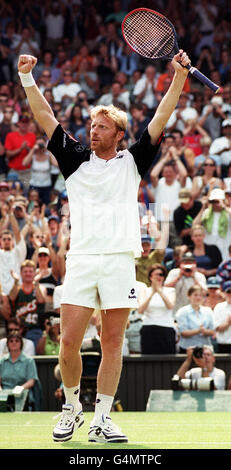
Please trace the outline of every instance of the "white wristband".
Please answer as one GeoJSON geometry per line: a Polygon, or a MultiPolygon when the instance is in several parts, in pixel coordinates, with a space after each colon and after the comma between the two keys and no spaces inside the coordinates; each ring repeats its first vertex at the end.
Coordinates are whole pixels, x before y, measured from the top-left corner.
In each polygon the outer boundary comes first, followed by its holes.
{"type": "Polygon", "coordinates": [[[35,85],[36,84],[34,80],[33,76],[31,72],[27,73],[24,73],[18,72],[19,78],[20,76],[21,82],[23,87],[30,87],[35,85]]]}

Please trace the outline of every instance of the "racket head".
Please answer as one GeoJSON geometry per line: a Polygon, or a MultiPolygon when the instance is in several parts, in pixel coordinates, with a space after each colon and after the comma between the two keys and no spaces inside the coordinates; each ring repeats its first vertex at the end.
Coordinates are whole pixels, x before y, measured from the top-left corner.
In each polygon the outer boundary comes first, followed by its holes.
{"type": "Polygon", "coordinates": [[[173,57],[179,50],[175,28],[171,22],[163,15],[149,8],[137,8],[128,13],[123,20],[121,27],[123,36],[126,42],[134,52],[148,59],[162,59],[171,60],[173,57]]]}

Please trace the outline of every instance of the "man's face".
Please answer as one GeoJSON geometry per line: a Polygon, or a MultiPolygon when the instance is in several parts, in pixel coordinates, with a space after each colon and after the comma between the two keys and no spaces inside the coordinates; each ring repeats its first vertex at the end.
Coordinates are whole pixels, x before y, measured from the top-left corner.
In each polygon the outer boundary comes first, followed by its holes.
{"type": "Polygon", "coordinates": [[[163,172],[163,176],[166,180],[167,181],[173,181],[175,179],[176,175],[175,171],[174,171],[173,167],[169,166],[165,166],[167,167],[164,167],[163,172]]]}
{"type": "Polygon", "coordinates": [[[25,266],[21,271],[21,275],[23,283],[24,282],[30,283],[28,282],[33,282],[34,276],[35,276],[35,272],[34,268],[30,266],[25,266]]]}
{"type": "Polygon", "coordinates": [[[212,351],[211,351],[208,349],[204,348],[203,351],[203,356],[202,356],[204,360],[205,364],[205,367],[212,367],[215,361],[214,355],[213,355],[212,351]]]}
{"type": "Polygon", "coordinates": [[[11,235],[9,234],[3,234],[1,240],[1,246],[4,251],[8,251],[12,250],[13,246],[13,239],[11,235]]]}
{"type": "Polygon", "coordinates": [[[107,117],[102,114],[98,114],[93,120],[91,126],[90,136],[91,140],[91,149],[95,151],[97,155],[104,153],[104,155],[107,151],[111,151],[112,148],[116,147],[119,141],[123,136],[123,131],[118,131],[115,124],[111,119],[107,117]]]}

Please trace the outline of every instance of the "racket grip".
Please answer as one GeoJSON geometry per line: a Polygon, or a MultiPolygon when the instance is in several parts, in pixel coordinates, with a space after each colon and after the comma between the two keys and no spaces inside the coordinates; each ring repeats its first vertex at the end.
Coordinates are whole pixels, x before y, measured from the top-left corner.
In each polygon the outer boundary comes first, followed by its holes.
{"type": "Polygon", "coordinates": [[[216,93],[218,92],[220,87],[213,82],[203,74],[196,68],[192,66],[189,65],[187,68],[188,68],[190,73],[196,78],[211,89],[216,93]]]}

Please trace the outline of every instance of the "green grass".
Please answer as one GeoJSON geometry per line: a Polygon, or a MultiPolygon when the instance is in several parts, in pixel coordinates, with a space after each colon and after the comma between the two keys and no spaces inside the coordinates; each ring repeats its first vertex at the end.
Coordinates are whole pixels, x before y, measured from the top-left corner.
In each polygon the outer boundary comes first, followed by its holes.
{"type": "Polygon", "coordinates": [[[89,426],[93,413],[85,413],[85,423],[80,429],[76,431],[71,441],[64,443],[53,443],[52,438],[52,430],[57,421],[53,419],[55,412],[17,412],[13,413],[0,413],[0,449],[7,449],[86,449],[156,449],[231,449],[231,413],[227,412],[165,412],[116,412],[112,413],[112,420],[122,428],[123,432],[128,435],[129,444],[115,444],[111,445],[88,443],[87,436],[89,426]]]}

